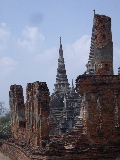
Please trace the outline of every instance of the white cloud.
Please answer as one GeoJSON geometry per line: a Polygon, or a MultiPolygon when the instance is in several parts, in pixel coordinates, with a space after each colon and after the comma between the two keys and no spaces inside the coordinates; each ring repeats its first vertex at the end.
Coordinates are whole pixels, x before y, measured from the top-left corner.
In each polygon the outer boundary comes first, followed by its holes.
{"type": "Polygon", "coordinates": [[[78,75],[83,74],[85,72],[86,68],[85,66],[88,60],[89,56],[90,48],[90,44],[91,40],[89,35],[85,35],[83,36],[75,42],[74,43],[70,45],[70,44],[65,46],[64,53],[66,68],[68,76],[68,78],[72,79],[72,78],[76,79],[78,75]]]}
{"type": "Polygon", "coordinates": [[[75,52],[78,56],[81,54],[83,55],[84,52],[85,54],[88,53],[90,48],[89,49],[90,45],[90,36],[89,35],[85,35],[83,36],[75,42],[72,46],[74,48],[75,52]],[[83,53],[82,54],[82,52],[83,52],[83,53]]]}
{"type": "Polygon", "coordinates": [[[58,52],[56,47],[52,47],[52,48],[45,50],[43,54],[38,54],[35,56],[35,60],[38,62],[44,62],[42,63],[46,62],[50,63],[50,62],[55,60],[56,56],[57,51],[58,52]]]}
{"type": "Polygon", "coordinates": [[[0,72],[2,76],[8,76],[8,74],[10,74],[15,68],[18,62],[9,57],[4,57],[0,59],[0,72]]]}
{"type": "Polygon", "coordinates": [[[24,48],[25,48],[29,51],[31,52],[36,51],[41,45],[42,47],[42,44],[45,39],[45,38],[39,31],[37,27],[29,27],[27,26],[23,32],[23,35],[25,39],[21,39],[23,40],[19,39],[18,41],[18,45],[19,45],[24,48]]]}
{"type": "Polygon", "coordinates": [[[10,39],[10,35],[11,36],[9,31],[6,26],[6,23],[1,23],[0,26],[0,51],[2,51],[6,49],[7,49],[8,44],[10,39]]]}
{"type": "Polygon", "coordinates": [[[20,54],[20,56],[22,52],[23,54],[23,48],[25,51],[25,53],[31,53],[31,52],[35,53],[35,51],[39,51],[41,48],[45,39],[46,38],[42,35],[37,27],[27,27],[23,30],[22,34],[22,38],[17,38],[13,37],[13,36],[7,27],[6,23],[0,23],[0,55],[5,55],[9,56],[13,51],[20,54]]]}

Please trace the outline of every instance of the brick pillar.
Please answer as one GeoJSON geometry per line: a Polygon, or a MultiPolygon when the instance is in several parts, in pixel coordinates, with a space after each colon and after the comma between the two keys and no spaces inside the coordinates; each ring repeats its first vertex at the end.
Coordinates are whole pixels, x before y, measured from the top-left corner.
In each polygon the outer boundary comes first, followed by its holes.
{"type": "Polygon", "coordinates": [[[37,82],[39,81],[32,83],[27,85],[26,94],[27,94],[26,105],[26,111],[27,123],[27,127],[26,127],[29,139],[29,142],[35,146],[41,146],[43,142],[47,141],[49,138],[49,114],[50,116],[49,103],[50,99],[49,94],[49,90],[46,83],[44,82],[37,82]]]}
{"type": "Polygon", "coordinates": [[[108,16],[95,14],[95,35],[94,48],[95,64],[95,74],[100,75],[112,75],[113,73],[113,44],[112,40],[111,25],[111,18],[109,17],[108,16]]]}
{"type": "MultiPolygon", "coordinates": [[[[25,117],[25,111],[24,100],[23,93],[23,89],[21,85],[11,85],[10,88],[9,95],[10,101],[9,99],[11,114],[11,127],[12,137],[17,138],[15,139],[19,139],[18,134],[19,127],[22,127],[20,126],[24,124],[22,123],[21,123],[25,117]]],[[[25,125],[25,120],[24,123],[25,125]]]]}
{"type": "Polygon", "coordinates": [[[28,83],[26,89],[26,136],[27,134],[26,138],[29,143],[31,143],[32,139],[32,137],[31,137],[33,133],[33,126],[34,128],[33,122],[34,108],[33,93],[33,83],[28,83]]]}

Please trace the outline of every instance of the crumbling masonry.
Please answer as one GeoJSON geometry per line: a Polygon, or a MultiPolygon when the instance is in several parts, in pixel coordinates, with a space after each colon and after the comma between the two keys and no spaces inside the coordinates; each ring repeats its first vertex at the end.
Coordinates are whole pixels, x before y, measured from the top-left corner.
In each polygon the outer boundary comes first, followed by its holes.
{"type": "Polygon", "coordinates": [[[45,82],[37,82],[39,81],[36,82],[27,84],[26,93],[26,104],[24,105],[23,91],[22,86],[18,85],[12,85],[10,88],[10,94],[9,92],[10,98],[11,118],[11,126],[12,134],[13,138],[20,140],[24,140],[31,144],[35,146],[40,146],[43,144],[41,143],[46,143],[49,139],[49,113],[50,115],[49,108],[49,100],[50,102],[49,92],[48,88],[45,82]]]}
{"type": "Polygon", "coordinates": [[[83,133],[88,135],[88,136],[92,143],[98,143],[102,144],[107,143],[114,141],[117,141],[120,137],[119,138],[120,132],[120,75],[113,75],[113,46],[111,30],[111,18],[108,17],[103,15],[99,15],[95,14],[94,17],[94,38],[95,36],[94,43],[94,60],[95,64],[94,69],[94,74],[82,75],[78,76],[76,82],[76,88],[79,94],[82,95],[82,101],[83,105],[82,109],[83,111],[83,133]]]}

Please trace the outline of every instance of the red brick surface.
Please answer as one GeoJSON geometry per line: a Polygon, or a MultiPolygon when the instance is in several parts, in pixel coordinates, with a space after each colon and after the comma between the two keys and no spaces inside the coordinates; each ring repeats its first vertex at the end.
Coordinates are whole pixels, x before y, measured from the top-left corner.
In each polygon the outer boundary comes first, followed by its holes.
{"type": "Polygon", "coordinates": [[[102,76],[97,76],[99,75],[93,76],[86,76],[82,75],[84,76],[79,76],[77,80],[77,90],[83,97],[83,133],[88,134],[90,139],[95,143],[99,143],[103,144],[120,140],[120,136],[119,136],[117,131],[116,128],[119,129],[120,121],[120,76],[102,76]]]}
{"type": "Polygon", "coordinates": [[[10,104],[12,116],[12,126],[11,124],[12,137],[19,140],[23,140],[35,146],[40,145],[41,145],[41,141],[47,141],[49,138],[49,113],[50,115],[49,107],[49,103],[50,99],[49,95],[49,91],[45,82],[37,82],[39,81],[36,82],[27,84],[26,93],[26,104],[24,105],[23,91],[22,86],[18,85],[12,85],[10,89],[10,104]]]}
{"type": "Polygon", "coordinates": [[[95,32],[97,36],[95,36],[95,42],[97,46],[101,47],[105,46],[105,45],[108,41],[112,41],[111,26],[111,18],[109,17],[108,16],[95,14],[95,32]]]}

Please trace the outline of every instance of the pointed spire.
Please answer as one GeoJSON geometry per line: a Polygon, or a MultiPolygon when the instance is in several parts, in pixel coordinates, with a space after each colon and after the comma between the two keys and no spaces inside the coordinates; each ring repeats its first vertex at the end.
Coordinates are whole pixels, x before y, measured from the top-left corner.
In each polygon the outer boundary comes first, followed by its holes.
{"type": "Polygon", "coordinates": [[[72,90],[74,90],[73,79],[72,80],[72,90]]]}
{"type": "Polygon", "coordinates": [[[54,84],[55,88],[55,91],[59,91],[62,90],[60,91],[64,90],[68,90],[69,89],[69,85],[66,73],[65,65],[63,55],[63,51],[61,41],[61,36],[60,38],[60,47],[59,52],[58,65],[56,79],[56,83],[54,84]]]}
{"type": "Polygon", "coordinates": [[[95,15],[95,9],[93,10],[94,12],[94,17],[95,15]]]}
{"type": "Polygon", "coordinates": [[[73,85],[73,78],[72,80],[72,87],[73,85]]]}
{"type": "Polygon", "coordinates": [[[88,63],[86,65],[87,69],[85,73],[86,74],[94,74],[94,65],[95,61],[94,56],[94,48],[95,34],[95,10],[93,10],[94,12],[93,25],[92,32],[91,43],[89,56],[88,63]]]}
{"type": "Polygon", "coordinates": [[[60,38],[60,46],[61,44],[61,36],[60,38]]]}
{"type": "Polygon", "coordinates": [[[75,92],[73,81],[73,78],[72,80],[72,85],[71,90],[71,94],[74,94],[75,92]]]}
{"type": "Polygon", "coordinates": [[[60,36],[60,49],[62,49],[61,38],[60,36]]]}
{"type": "Polygon", "coordinates": [[[60,38],[60,42],[59,55],[59,59],[63,61],[64,61],[63,58],[63,53],[61,41],[61,36],[60,38]]]}

